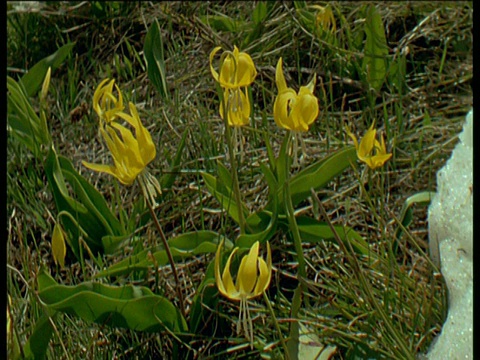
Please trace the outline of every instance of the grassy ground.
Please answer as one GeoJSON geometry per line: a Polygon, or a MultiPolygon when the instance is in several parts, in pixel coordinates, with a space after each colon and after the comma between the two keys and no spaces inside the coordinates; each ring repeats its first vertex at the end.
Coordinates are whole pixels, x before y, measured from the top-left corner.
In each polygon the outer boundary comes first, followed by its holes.
{"type": "MultiPolygon", "coordinates": [[[[331,2],[336,20],[336,44],[313,33],[291,2],[268,2],[268,13],[255,34],[252,14],[258,2],[106,2],[49,2],[30,5],[11,2],[7,14],[7,74],[16,79],[36,63],[70,41],[77,43],[68,59],[53,73],[48,101],[48,122],[57,152],[72,160],[77,170],[111,202],[116,196],[113,177],[91,172],[81,165],[81,161],[108,162],[108,150],[98,136],[96,115],[91,107],[93,92],[103,78],[113,76],[127,98],[135,102],[157,145],[157,158],[149,167],[156,177],[165,172],[185,130],[188,134],[175,184],[164,193],[158,215],[168,237],[199,229],[219,231],[233,238],[238,230],[207,191],[198,171],[216,172],[216,161],[227,157],[222,122],[218,114],[218,98],[209,67],[209,54],[216,45],[230,50],[235,44],[252,56],[259,74],[252,88],[254,121],[243,131],[245,156],[239,170],[240,186],[250,211],[260,209],[267,199],[267,189],[257,163],[267,158],[265,144],[256,129],[266,129],[277,153],[285,131],[276,127],[272,117],[277,59],[282,56],[287,82],[296,89],[308,82],[314,71],[318,76],[316,92],[320,106],[320,115],[304,138],[306,153],[298,167],[302,168],[350,142],[343,128],[347,122],[355,134],[363,134],[373,120],[386,136],[388,149],[394,156],[368,183],[363,165],[348,170],[318,194],[332,222],[352,227],[368,241],[372,252],[389,261],[373,266],[361,257],[357,259],[366,277],[374,300],[390,318],[386,321],[367,295],[364,284],[355,277],[355,269],[335,242],[304,243],[304,253],[307,263],[306,296],[310,305],[301,308],[298,316],[323,343],[338,347],[333,359],[382,358],[404,358],[395,336],[401,336],[411,356],[425,352],[443,324],[447,308],[444,282],[428,260],[427,207],[414,207],[412,224],[391,252],[398,217],[406,198],[421,191],[436,189],[436,173],[448,159],[472,102],[472,2],[391,2],[374,4],[384,23],[389,54],[405,58],[405,74],[385,83],[377,93],[371,93],[357,70],[363,56],[350,36],[362,45],[364,18],[361,8],[372,2],[331,2]],[[169,100],[163,99],[148,79],[143,52],[144,37],[153,20],[157,18],[162,31],[169,100]],[[393,335],[388,323],[397,329],[393,335]]],[[[69,285],[91,279],[99,269],[89,260],[84,270],[69,252],[64,269],[54,265],[50,243],[56,211],[45,177],[44,168],[15,138],[8,137],[7,209],[8,235],[7,285],[15,331],[22,345],[29,337],[43,309],[37,297],[35,280],[41,266],[47,267],[58,282],[69,285]]],[[[170,334],[151,334],[93,324],[65,315],[55,317],[55,332],[47,350],[47,358],[93,358],[171,358],[174,339],[170,334]]],[[[238,315],[238,305],[222,298],[220,310],[214,310],[211,326],[222,319],[225,328],[194,334],[182,340],[187,356],[194,358],[283,358],[279,338],[262,299],[252,301],[255,335],[270,351],[249,350],[248,341],[237,336],[232,327],[238,315]]],[[[292,297],[296,283],[297,265],[291,238],[280,232],[274,239],[274,275],[268,292],[284,338],[288,338],[292,297]]],[[[185,286],[187,309],[212,257],[208,255],[178,264],[185,286]]],[[[140,191],[136,186],[119,188],[122,205],[130,212],[140,191]]],[[[296,214],[319,215],[314,199],[302,203],[296,214]]],[[[162,271],[164,295],[175,300],[175,292],[170,288],[169,267],[162,271]]],[[[146,242],[156,236],[152,227],[141,232],[146,242]]],[[[154,273],[139,284],[154,288],[154,273]]],[[[105,264],[112,264],[124,255],[104,257],[105,264]]]]}

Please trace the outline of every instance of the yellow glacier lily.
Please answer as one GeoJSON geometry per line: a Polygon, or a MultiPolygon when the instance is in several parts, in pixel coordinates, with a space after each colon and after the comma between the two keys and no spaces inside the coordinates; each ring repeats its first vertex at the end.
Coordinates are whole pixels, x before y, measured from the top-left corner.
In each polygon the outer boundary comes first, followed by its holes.
{"type": "Polygon", "coordinates": [[[313,78],[306,86],[301,86],[298,94],[291,88],[287,87],[282,67],[282,58],[280,58],[277,64],[276,71],[276,82],[278,90],[278,94],[274,103],[274,119],[278,126],[290,130],[304,132],[308,131],[310,125],[314,122],[317,117],[319,112],[318,99],[313,93],[316,81],[316,74],[313,78]]]}
{"type": "Polygon", "coordinates": [[[93,107],[95,111],[99,117],[101,121],[104,121],[108,123],[112,121],[116,118],[116,113],[124,111],[123,99],[122,94],[120,90],[116,84],[114,79],[111,80],[107,78],[102,81],[98,86],[94,94],[93,101],[93,107]],[[117,99],[113,94],[113,89],[114,85],[117,90],[118,94],[119,94],[117,99]]]}
{"type": "Polygon", "coordinates": [[[130,102],[129,107],[131,115],[117,111],[114,116],[123,119],[135,129],[135,137],[131,130],[115,121],[111,117],[110,122],[100,122],[100,131],[113,158],[114,164],[110,165],[95,164],[82,161],[83,165],[92,170],[100,172],[104,172],[114,176],[124,185],[132,185],[135,179],[156,156],[156,149],[150,133],[142,124],[136,108],[134,104],[130,102]]]}
{"type": "Polygon", "coordinates": [[[212,75],[217,82],[225,89],[237,89],[241,87],[246,87],[253,83],[257,74],[252,58],[246,52],[240,52],[235,45],[233,52],[225,50],[220,59],[220,64],[218,73],[213,66],[213,60],[216,54],[221,48],[220,46],[214,48],[210,54],[210,67],[212,75]]]}
{"type": "Polygon", "coordinates": [[[251,299],[260,295],[267,289],[270,283],[272,267],[271,251],[269,243],[267,241],[267,261],[258,256],[259,248],[259,243],[258,241],[253,244],[248,254],[242,258],[237,274],[235,284],[232,278],[230,271],[230,265],[233,257],[239,248],[237,246],[229,256],[222,274],[220,274],[220,263],[221,251],[223,244],[223,240],[219,245],[216,253],[215,262],[215,276],[217,287],[222,295],[232,300],[240,301],[240,312],[239,321],[237,324],[237,334],[243,329],[246,337],[250,339],[253,346],[253,330],[251,318],[248,309],[247,300],[251,299]]]}
{"type": "Polygon", "coordinates": [[[374,129],[374,122],[361,140],[359,145],[354,134],[350,132],[347,127],[347,133],[349,137],[353,140],[357,153],[357,157],[363,162],[367,164],[371,169],[375,169],[384,165],[384,163],[392,157],[392,153],[387,153],[385,144],[383,136],[380,136],[380,143],[376,138],[376,129],[374,129]]]}
{"type": "Polygon", "coordinates": [[[251,110],[250,103],[247,91],[247,88],[241,89],[230,89],[226,88],[224,92],[224,97],[222,102],[220,105],[220,115],[223,120],[224,118],[224,107],[227,111],[227,118],[229,126],[243,126],[248,124],[251,110]],[[226,100],[226,104],[224,103],[226,100]]]}

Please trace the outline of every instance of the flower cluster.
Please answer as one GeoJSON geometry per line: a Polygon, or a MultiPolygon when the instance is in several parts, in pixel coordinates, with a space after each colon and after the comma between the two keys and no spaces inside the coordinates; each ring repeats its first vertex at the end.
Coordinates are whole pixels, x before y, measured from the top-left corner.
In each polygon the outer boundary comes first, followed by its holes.
{"type": "Polygon", "coordinates": [[[120,89],[115,84],[118,94],[118,98],[113,95],[114,80],[105,79],[99,85],[94,95],[93,107],[99,118],[100,127],[99,130],[113,158],[114,165],[95,164],[83,161],[82,164],[88,168],[95,171],[107,173],[115,177],[124,185],[132,185],[138,175],[142,173],[145,168],[156,156],[156,149],[149,131],[143,126],[136,108],[134,104],[130,102],[129,105],[130,114],[124,112],[123,98],[120,89]],[[135,136],[128,127],[120,124],[119,120],[123,120],[135,129],[135,136]]]}
{"type": "Polygon", "coordinates": [[[210,56],[210,67],[212,75],[224,90],[223,97],[220,107],[220,115],[224,120],[225,112],[227,113],[227,121],[230,126],[243,126],[247,124],[250,116],[251,107],[248,95],[247,89],[253,82],[257,74],[253,61],[249,55],[244,52],[240,52],[235,45],[233,52],[225,51],[220,58],[220,64],[218,73],[212,64],[216,54],[222,47],[215,47],[210,56]]]}

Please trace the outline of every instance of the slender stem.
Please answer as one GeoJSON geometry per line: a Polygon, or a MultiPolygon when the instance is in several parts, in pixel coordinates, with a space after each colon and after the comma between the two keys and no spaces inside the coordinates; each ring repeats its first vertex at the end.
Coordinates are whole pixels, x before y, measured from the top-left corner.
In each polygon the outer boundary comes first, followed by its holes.
{"type": "Polygon", "coordinates": [[[224,98],[221,105],[224,107],[223,112],[224,116],[225,134],[227,144],[228,148],[230,161],[233,184],[232,185],[235,197],[235,200],[238,207],[239,219],[240,233],[243,234],[245,233],[245,220],[244,216],[238,178],[237,169],[237,165],[235,155],[233,142],[231,129],[228,120],[228,99],[224,98]]]}
{"type": "Polygon", "coordinates": [[[150,201],[150,199],[146,191],[146,187],[139,178],[142,191],[148,207],[152,218],[157,229],[159,233],[169,261],[176,284],[176,289],[179,300],[181,313],[185,319],[186,315],[184,305],[184,300],[180,285],[180,283],[174,260],[167,240],[157,217],[150,201]]]}
{"type": "Polygon", "coordinates": [[[275,313],[271,305],[267,295],[264,291],[263,296],[268,308],[277,331],[278,332],[280,341],[284,350],[285,358],[286,360],[290,360],[290,358],[288,348],[286,343],[283,337],[280,327],[276,318],[275,313]]]}

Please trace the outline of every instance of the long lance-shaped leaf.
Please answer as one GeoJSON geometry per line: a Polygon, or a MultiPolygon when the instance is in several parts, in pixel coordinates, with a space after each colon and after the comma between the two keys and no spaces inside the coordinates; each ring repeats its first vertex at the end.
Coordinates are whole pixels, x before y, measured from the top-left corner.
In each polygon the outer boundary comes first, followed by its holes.
{"type": "MultiPolygon", "coordinates": [[[[185,233],[169,240],[169,244],[171,252],[174,257],[186,258],[201,254],[211,253],[215,253],[219,242],[222,236],[214,231],[197,231],[185,233]]],[[[159,246],[154,249],[146,249],[133,256],[124,259],[95,275],[95,278],[110,276],[115,276],[126,275],[134,271],[146,271],[154,266],[163,266],[169,263],[166,251],[159,246]]],[[[228,248],[234,248],[231,240],[225,239],[225,246],[228,248]]]]}
{"type": "Polygon", "coordinates": [[[366,11],[365,30],[366,38],[364,52],[364,56],[362,66],[367,81],[370,86],[376,90],[379,91],[383,84],[386,76],[387,68],[387,62],[388,48],[386,40],[385,31],[381,17],[374,5],[369,5],[366,11]]]}
{"type": "Polygon", "coordinates": [[[244,218],[248,215],[248,210],[242,202],[240,209],[238,205],[237,205],[233,191],[230,186],[224,183],[220,178],[204,172],[201,172],[201,175],[210,193],[219,201],[223,208],[235,222],[240,223],[240,217],[239,212],[243,210],[244,218]]]}
{"type": "MultiPolygon", "coordinates": [[[[307,167],[292,177],[290,181],[292,203],[294,207],[310,196],[310,189],[312,188],[317,191],[327,185],[332,180],[350,166],[351,163],[355,161],[356,157],[356,152],[355,148],[351,146],[344,147],[346,148],[341,149],[327,157],[307,167]]],[[[281,185],[278,191],[280,202],[280,209],[283,208],[282,201],[282,197],[280,191],[284,191],[281,185]]]]}
{"type": "MultiPolygon", "coordinates": [[[[302,242],[306,242],[315,243],[323,240],[330,241],[335,241],[335,233],[333,232],[328,224],[306,216],[300,216],[296,218],[302,242]]],[[[359,254],[375,259],[377,258],[375,254],[369,250],[368,243],[363,238],[363,237],[351,228],[343,225],[334,225],[334,228],[338,235],[345,241],[349,241],[355,251],[359,254]]]]}
{"type": "Polygon", "coordinates": [[[159,92],[160,96],[168,99],[169,95],[166,79],[166,73],[164,57],[164,50],[160,26],[157,20],[155,19],[150,26],[150,27],[145,38],[144,47],[144,54],[147,66],[148,77],[159,92]]]}
{"type": "Polygon", "coordinates": [[[187,324],[177,308],[165,298],[155,294],[148,288],[129,285],[123,286],[112,286],[91,282],[87,282],[74,286],[58,285],[46,272],[40,272],[38,279],[38,285],[39,297],[48,309],[67,313],[78,317],[86,321],[108,326],[126,328],[138,331],[155,332],[162,331],[166,328],[173,332],[182,332],[187,330],[187,324]]]}
{"type": "Polygon", "coordinates": [[[33,96],[43,83],[44,79],[49,67],[51,67],[53,71],[63,63],[66,58],[70,53],[75,43],[68,43],[57,50],[54,54],[50,55],[36,63],[20,80],[24,86],[25,89],[28,96],[33,96]]]}

